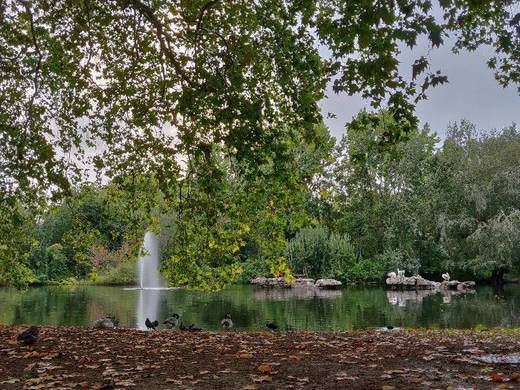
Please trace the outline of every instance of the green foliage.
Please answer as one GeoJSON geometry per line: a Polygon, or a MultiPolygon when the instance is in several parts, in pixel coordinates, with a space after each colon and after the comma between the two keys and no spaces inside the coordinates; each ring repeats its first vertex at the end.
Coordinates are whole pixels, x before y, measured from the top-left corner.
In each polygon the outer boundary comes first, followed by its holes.
{"type": "Polygon", "coordinates": [[[520,133],[514,125],[501,131],[478,134],[474,125],[466,121],[450,126],[447,139],[440,155],[444,170],[447,176],[445,183],[446,193],[442,199],[444,206],[439,223],[442,244],[449,256],[447,264],[455,269],[470,270],[479,276],[492,276],[500,280],[503,274],[520,267],[517,246],[518,230],[518,215],[520,208],[520,173],[518,169],[520,162],[520,133]]]}
{"type": "Polygon", "coordinates": [[[369,259],[362,259],[353,265],[353,266],[348,272],[347,280],[357,282],[375,282],[380,283],[383,279],[386,272],[386,267],[383,261],[376,261],[369,259]]]}
{"type": "Polygon", "coordinates": [[[69,260],[65,254],[63,246],[57,243],[47,247],[45,251],[45,255],[46,257],[45,261],[48,266],[47,275],[45,275],[43,280],[58,281],[58,280],[67,279],[72,276],[71,271],[69,268],[69,260]]]}
{"type": "Polygon", "coordinates": [[[305,228],[299,231],[294,239],[288,245],[286,254],[289,266],[297,273],[301,273],[309,277],[317,278],[323,275],[328,264],[329,254],[328,242],[329,238],[329,234],[326,229],[320,227],[316,228],[305,228]]]}
{"type": "MultiPolygon", "coordinates": [[[[42,217],[40,222],[34,222],[28,230],[33,241],[27,254],[29,266],[37,276],[37,282],[61,282],[74,279],[83,280],[92,279],[110,272],[114,269],[127,270],[121,263],[131,263],[133,268],[142,237],[143,229],[135,222],[142,218],[131,212],[138,204],[133,197],[133,205],[126,199],[131,193],[122,191],[115,184],[105,187],[85,186],[59,204],[51,207],[42,217]]],[[[126,282],[134,279],[125,274],[121,279],[126,282]]],[[[108,279],[116,279],[113,275],[108,279]]]]}
{"type": "MultiPolygon", "coordinates": [[[[367,178],[388,177],[387,163],[401,161],[399,146],[415,134],[417,121],[413,113],[415,102],[425,98],[428,88],[448,81],[440,71],[430,70],[427,56],[421,56],[413,65],[412,79],[406,78],[399,64],[400,44],[412,48],[424,38],[434,47],[442,46],[446,35],[454,37],[454,50],[473,50],[483,44],[492,45],[497,53],[488,63],[502,85],[519,82],[518,19],[515,0],[439,1],[440,14],[433,16],[432,1],[413,0],[369,2],[277,0],[247,1],[117,1],[91,0],[87,2],[6,0],[0,3],[0,192],[0,223],[7,227],[0,237],[0,245],[10,253],[2,256],[0,279],[7,281],[20,280],[22,285],[31,279],[29,269],[48,278],[47,247],[59,243],[70,262],[69,273],[83,279],[93,271],[88,257],[92,245],[106,245],[116,251],[124,241],[138,242],[127,226],[142,233],[145,221],[155,229],[158,217],[150,211],[159,203],[158,188],[171,203],[168,207],[179,223],[170,257],[175,264],[186,258],[187,268],[197,278],[221,273],[232,275],[241,251],[252,241],[260,260],[281,266],[285,244],[300,228],[338,213],[345,217],[338,220],[339,232],[352,231],[352,240],[365,258],[397,246],[414,257],[419,250],[441,253],[416,234],[427,230],[429,203],[423,200],[419,220],[406,220],[386,237],[386,226],[379,217],[408,203],[390,204],[367,178]],[[359,165],[352,181],[371,186],[357,200],[323,201],[336,191],[324,188],[321,174],[330,140],[326,131],[318,131],[322,120],[319,105],[329,80],[334,80],[334,92],[359,93],[378,107],[385,105],[393,112],[390,121],[387,114],[359,116],[350,129],[379,129],[375,143],[359,131],[359,145],[366,141],[367,149],[353,147],[350,161],[359,165]],[[123,199],[113,211],[80,186],[91,176],[110,179],[117,187],[104,200],[123,199]],[[31,211],[30,224],[45,220],[35,234],[39,249],[23,238],[27,227],[22,227],[12,209],[21,206],[31,211]],[[215,162],[215,154],[233,166],[224,168],[215,162]],[[44,199],[50,196],[54,211],[46,210],[44,199]],[[367,212],[351,210],[366,201],[367,212]],[[251,233],[239,232],[243,224],[251,227],[251,233]],[[395,243],[405,231],[406,235],[402,246],[395,243]],[[373,175],[374,164],[385,169],[373,175]]],[[[167,264],[172,281],[179,279],[167,264]]]]}
{"type": "Polygon", "coordinates": [[[329,234],[328,230],[322,227],[304,228],[299,231],[293,240],[288,243],[286,251],[287,263],[295,273],[300,273],[313,278],[333,277],[345,281],[349,280],[350,273],[350,269],[356,262],[354,249],[348,237],[335,234],[329,234]]]}

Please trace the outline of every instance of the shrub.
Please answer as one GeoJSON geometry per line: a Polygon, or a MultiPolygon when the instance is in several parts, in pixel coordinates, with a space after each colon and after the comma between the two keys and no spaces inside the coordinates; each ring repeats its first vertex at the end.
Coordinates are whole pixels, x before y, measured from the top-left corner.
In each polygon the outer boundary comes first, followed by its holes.
{"type": "Polygon", "coordinates": [[[396,272],[397,269],[405,270],[408,273],[414,275],[418,273],[421,265],[419,259],[411,256],[407,253],[396,249],[392,250],[387,250],[377,257],[376,260],[379,263],[384,265],[384,270],[386,273],[392,271],[396,272]]]}
{"type": "Polygon", "coordinates": [[[377,282],[381,281],[384,277],[385,273],[385,266],[383,263],[376,261],[367,259],[363,259],[352,265],[354,266],[347,271],[347,280],[351,282],[355,281],[362,282],[377,282]]]}
{"type": "Polygon", "coordinates": [[[46,248],[45,252],[48,266],[47,276],[50,281],[57,281],[63,279],[67,279],[73,276],[70,271],[69,266],[69,260],[65,254],[62,245],[58,244],[54,244],[46,248]]]}
{"type": "Polygon", "coordinates": [[[312,278],[329,277],[346,281],[348,272],[355,262],[355,251],[348,236],[343,236],[335,234],[329,234],[326,229],[319,227],[317,228],[305,228],[299,231],[293,240],[288,243],[286,254],[287,262],[289,266],[294,272],[303,274],[312,278]]]}
{"type": "Polygon", "coordinates": [[[103,285],[137,285],[136,261],[126,261],[121,263],[114,268],[110,268],[96,275],[93,281],[94,284],[103,285]]]}
{"type": "Polygon", "coordinates": [[[341,236],[334,233],[330,235],[328,242],[328,259],[326,263],[326,269],[323,276],[326,276],[344,281],[348,281],[348,270],[352,268],[356,261],[355,250],[348,236],[341,236]]]}
{"type": "Polygon", "coordinates": [[[326,229],[319,227],[317,228],[304,228],[299,231],[293,240],[291,240],[287,246],[286,253],[287,262],[290,268],[297,272],[313,278],[319,277],[323,275],[329,258],[329,235],[326,229]]]}
{"type": "Polygon", "coordinates": [[[270,264],[263,259],[254,258],[250,258],[245,261],[241,264],[242,271],[239,275],[237,281],[241,283],[247,284],[252,279],[259,276],[271,277],[270,264]]]}

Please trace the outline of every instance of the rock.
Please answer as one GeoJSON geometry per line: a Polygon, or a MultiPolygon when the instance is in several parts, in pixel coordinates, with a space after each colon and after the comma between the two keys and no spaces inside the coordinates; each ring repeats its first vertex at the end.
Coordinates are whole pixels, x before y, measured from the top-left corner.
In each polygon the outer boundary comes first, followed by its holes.
{"type": "Polygon", "coordinates": [[[250,281],[250,284],[256,285],[260,285],[262,286],[266,284],[267,278],[263,277],[256,277],[250,281]]]}
{"type": "Polygon", "coordinates": [[[110,329],[115,327],[114,323],[113,322],[110,318],[103,318],[96,320],[94,324],[94,327],[100,329],[110,329]]]}
{"type": "Polygon", "coordinates": [[[282,287],[286,288],[291,286],[290,284],[286,282],[285,278],[281,277],[277,278],[273,278],[257,277],[250,281],[251,284],[258,285],[262,287],[282,287]]]}
{"type": "Polygon", "coordinates": [[[294,280],[293,287],[313,287],[315,284],[315,280],[310,278],[298,278],[294,280]]]}
{"type": "Polygon", "coordinates": [[[412,276],[408,277],[401,275],[394,276],[391,272],[386,280],[386,284],[392,288],[397,289],[397,288],[404,289],[428,289],[435,290],[439,289],[464,291],[473,289],[475,285],[475,282],[471,281],[462,282],[454,280],[439,282],[428,280],[419,275],[412,276]]]}
{"type": "Polygon", "coordinates": [[[332,289],[334,288],[338,288],[342,286],[342,284],[340,281],[333,279],[318,279],[315,284],[315,287],[324,288],[328,288],[332,289]]]}

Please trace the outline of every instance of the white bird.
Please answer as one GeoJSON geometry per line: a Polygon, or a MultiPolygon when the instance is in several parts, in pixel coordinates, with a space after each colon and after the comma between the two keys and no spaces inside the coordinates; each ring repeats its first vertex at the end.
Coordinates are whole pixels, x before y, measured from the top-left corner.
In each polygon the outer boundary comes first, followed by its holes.
{"type": "Polygon", "coordinates": [[[404,277],[405,275],[405,270],[398,270],[400,269],[397,270],[398,276],[399,277],[404,277]]]}
{"type": "Polygon", "coordinates": [[[396,276],[397,276],[395,272],[389,272],[387,275],[388,278],[396,278],[396,276]]]}
{"type": "Polygon", "coordinates": [[[177,313],[173,313],[171,317],[168,318],[162,323],[168,326],[166,327],[172,328],[176,328],[179,323],[179,316],[177,313]]]}
{"type": "Polygon", "coordinates": [[[231,329],[233,326],[233,322],[231,319],[231,318],[230,314],[226,314],[224,318],[221,322],[221,326],[225,329],[231,329]]]}
{"type": "Polygon", "coordinates": [[[445,272],[447,273],[444,273],[441,275],[444,281],[448,281],[450,280],[450,276],[449,273],[445,272]]]}

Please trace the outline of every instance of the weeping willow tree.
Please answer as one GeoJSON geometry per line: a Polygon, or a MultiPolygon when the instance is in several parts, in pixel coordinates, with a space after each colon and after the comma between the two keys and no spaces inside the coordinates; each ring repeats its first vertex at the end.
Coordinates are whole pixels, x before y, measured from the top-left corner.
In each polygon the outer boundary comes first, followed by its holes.
{"type": "MultiPolygon", "coordinates": [[[[320,0],[257,0],[253,1],[183,0],[6,0],[0,1],[0,197],[2,221],[9,231],[20,228],[11,217],[17,207],[37,208],[44,197],[69,195],[71,188],[86,179],[144,175],[154,175],[166,195],[186,183],[188,162],[201,159],[209,166],[214,147],[250,166],[260,166],[271,158],[278,140],[288,136],[287,129],[298,132],[303,142],[315,142],[313,130],[321,119],[318,105],[328,81],[333,78],[335,92],[360,93],[376,106],[388,105],[398,120],[414,126],[414,102],[425,98],[428,88],[447,81],[440,71],[430,68],[426,53],[411,64],[414,76],[408,80],[399,70],[399,51],[404,44],[412,48],[423,38],[438,48],[449,35],[455,39],[454,50],[473,49],[483,44],[493,45],[496,54],[487,62],[502,85],[519,82],[519,19],[514,0],[451,1],[407,0],[362,1],[320,0]],[[329,49],[326,57],[317,50],[320,45],[329,49]]],[[[14,250],[15,242],[7,242],[3,234],[1,246],[14,250]]],[[[6,257],[16,264],[16,251],[6,257]]]]}

